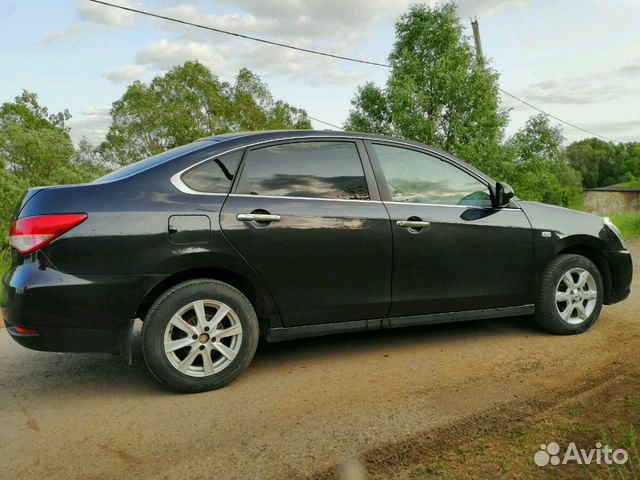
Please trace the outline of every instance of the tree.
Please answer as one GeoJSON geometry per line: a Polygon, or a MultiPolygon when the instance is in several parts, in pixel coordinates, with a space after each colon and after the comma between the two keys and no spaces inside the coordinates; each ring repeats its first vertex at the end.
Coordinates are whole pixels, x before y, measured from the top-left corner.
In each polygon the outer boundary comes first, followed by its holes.
{"type": "Polygon", "coordinates": [[[84,136],[76,147],[74,154],[71,159],[71,164],[74,170],[78,172],[83,181],[89,181],[109,173],[112,166],[106,165],[100,153],[98,148],[92,145],[84,136]]]}
{"type": "MultiPolygon", "coordinates": [[[[35,93],[24,91],[11,102],[7,102],[0,106],[0,230],[7,232],[11,216],[25,190],[34,186],[83,182],[94,178],[100,174],[98,170],[99,159],[95,159],[95,167],[92,171],[83,163],[75,160],[83,149],[89,148],[88,143],[80,145],[80,151],[76,154],[65,123],[71,118],[67,110],[57,113],[50,113],[47,108],[41,105],[35,93]]],[[[6,255],[8,250],[7,236],[1,236],[0,241],[0,257],[6,255]]]]}
{"type": "Polygon", "coordinates": [[[359,88],[352,102],[352,109],[345,125],[346,129],[385,134],[392,134],[437,146],[454,153],[481,168],[487,168],[492,164],[502,138],[507,116],[498,112],[498,76],[482,58],[477,59],[463,31],[454,3],[447,3],[438,7],[415,5],[396,23],[396,40],[390,57],[391,73],[384,89],[368,83],[359,88]]]}
{"type": "Polygon", "coordinates": [[[517,132],[507,141],[506,148],[511,151],[513,161],[506,164],[505,178],[512,183],[518,195],[526,199],[567,206],[572,203],[582,190],[581,177],[579,173],[570,166],[563,155],[562,145],[564,141],[561,128],[557,126],[551,126],[548,117],[542,113],[530,118],[522,129],[517,132]]]}
{"type": "Polygon", "coordinates": [[[15,98],[15,102],[5,102],[0,108],[0,163],[4,169],[31,184],[42,182],[47,182],[51,179],[59,177],[60,171],[69,161],[74,152],[73,146],[65,122],[71,117],[67,110],[54,114],[50,114],[47,108],[40,105],[36,94],[25,90],[15,98]]]}
{"type": "Polygon", "coordinates": [[[205,66],[197,62],[187,62],[181,66],[175,67],[165,75],[155,77],[149,85],[137,81],[128,87],[123,96],[112,105],[112,122],[105,142],[98,148],[107,161],[117,164],[124,165],[209,135],[244,130],[299,128],[311,128],[306,112],[279,101],[274,100],[265,83],[247,69],[241,69],[236,78],[234,85],[221,81],[205,66]]]}
{"type": "MultiPolygon", "coordinates": [[[[565,152],[566,157],[570,165],[582,174],[584,188],[592,188],[606,185],[606,177],[614,173],[610,164],[615,163],[616,151],[615,145],[608,143],[596,138],[590,138],[575,142],[568,146],[565,152]]],[[[611,183],[615,183],[614,179],[611,183]]]]}
{"type": "Polygon", "coordinates": [[[584,188],[592,188],[610,185],[621,182],[628,181],[640,175],[640,147],[637,143],[615,144],[606,142],[596,138],[590,138],[575,142],[568,146],[565,153],[570,165],[582,174],[584,188]]]}

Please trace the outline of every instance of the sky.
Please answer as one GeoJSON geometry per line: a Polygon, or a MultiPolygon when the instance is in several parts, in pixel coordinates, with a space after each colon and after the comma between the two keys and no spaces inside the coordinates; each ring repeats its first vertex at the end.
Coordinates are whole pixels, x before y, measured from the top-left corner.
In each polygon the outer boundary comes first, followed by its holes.
{"type": "MultiPolygon", "coordinates": [[[[94,143],[102,141],[110,123],[109,108],[135,79],[145,82],[188,60],[199,60],[223,80],[231,81],[240,67],[247,66],[267,82],[275,98],[305,109],[311,117],[342,126],[358,86],[369,80],[383,86],[388,76],[388,69],[315,56],[179,25],[96,4],[87,1],[3,0],[0,10],[0,54],[2,69],[0,76],[0,102],[11,101],[24,89],[38,93],[41,103],[54,113],[67,108],[73,116],[69,123],[72,138],[76,143],[84,136],[94,143]]],[[[640,0],[458,0],[459,14],[470,36],[470,16],[478,17],[484,53],[500,76],[501,88],[558,117],[616,141],[640,141],[640,0]]],[[[110,0],[115,3],[302,47],[385,63],[394,42],[394,21],[415,2],[406,0],[110,0]]],[[[512,134],[537,112],[507,97],[500,107],[510,112],[507,134],[512,134]]],[[[568,142],[591,136],[564,125],[564,134],[568,142]]],[[[314,121],[314,127],[322,129],[328,126],[314,121]]],[[[432,6],[441,0],[424,0],[432,6]]]]}

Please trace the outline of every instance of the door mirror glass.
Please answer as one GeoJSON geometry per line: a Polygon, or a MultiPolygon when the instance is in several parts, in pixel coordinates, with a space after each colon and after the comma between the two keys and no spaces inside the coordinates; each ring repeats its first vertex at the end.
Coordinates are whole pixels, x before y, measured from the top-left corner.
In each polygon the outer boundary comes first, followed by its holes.
{"type": "Polygon", "coordinates": [[[494,206],[497,208],[505,208],[510,204],[510,200],[516,195],[513,189],[510,185],[505,183],[497,182],[495,186],[494,199],[494,206]]]}

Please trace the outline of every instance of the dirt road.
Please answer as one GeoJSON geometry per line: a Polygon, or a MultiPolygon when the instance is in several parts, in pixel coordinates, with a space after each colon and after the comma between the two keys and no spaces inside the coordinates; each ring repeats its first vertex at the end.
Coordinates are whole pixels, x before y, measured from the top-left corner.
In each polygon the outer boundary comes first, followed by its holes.
{"type": "Polygon", "coordinates": [[[529,319],[505,319],[347,335],[261,346],[251,367],[233,384],[220,391],[187,396],[168,393],[159,387],[142,367],[128,368],[120,358],[107,355],[77,355],[34,352],[19,347],[0,329],[0,478],[15,479],[50,478],[192,478],[295,478],[309,476],[331,476],[331,467],[354,454],[368,455],[387,465],[377,471],[391,472],[413,454],[408,446],[417,446],[435,432],[446,442],[447,425],[458,425],[450,435],[471,435],[476,421],[491,429],[491,412],[505,410],[516,413],[519,404],[540,405],[590,388],[621,373],[640,370],[640,243],[633,246],[636,285],[629,301],[605,308],[598,324],[587,334],[567,338],[544,334],[529,319]]]}

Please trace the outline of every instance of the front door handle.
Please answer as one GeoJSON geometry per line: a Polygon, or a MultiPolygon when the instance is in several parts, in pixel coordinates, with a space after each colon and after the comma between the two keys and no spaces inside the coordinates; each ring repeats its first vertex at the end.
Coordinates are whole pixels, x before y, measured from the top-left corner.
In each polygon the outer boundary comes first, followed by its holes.
{"type": "Polygon", "coordinates": [[[398,220],[396,223],[397,226],[400,227],[412,229],[430,228],[432,222],[425,221],[403,220],[398,220]]]}
{"type": "Polygon", "coordinates": [[[247,222],[251,222],[251,221],[268,223],[273,222],[277,222],[281,220],[281,216],[279,215],[268,214],[256,213],[244,214],[246,213],[238,213],[235,218],[239,221],[247,222]]]}

